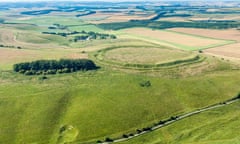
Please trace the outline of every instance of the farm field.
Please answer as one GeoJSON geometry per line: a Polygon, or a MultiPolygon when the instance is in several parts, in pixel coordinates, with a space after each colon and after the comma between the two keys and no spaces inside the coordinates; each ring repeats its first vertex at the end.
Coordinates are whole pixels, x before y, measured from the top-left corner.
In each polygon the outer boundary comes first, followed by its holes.
{"type": "Polygon", "coordinates": [[[239,135],[240,77],[240,42],[239,21],[237,17],[240,12],[238,6],[240,2],[175,2],[167,1],[155,2],[151,1],[145,2],[101,2],[57,1],[41,2],[29,2],[0,2],[0,143],[7,144],[100,144],[114,143],[125,144],[164,144],[168,143],[193,144],[225,144],[240,143],[239,135]],[[189,116],[155,130],[151,128],[162,123],[166,124],[170,120],[177,119],[182,115],[210,107],[215,105],[222,105],[222,106],[189,116]],[[137,135],[140,133],[145,133],[137,137],[121,142],[116,141],[137,135]],[[91,61],[94,65],[94,69],[89,69],[83,65],[91,61]],[[234,103],[228,104],[233,99],[234,103]]]}
{"type": "Polygon", "coordinates": [[[157,15],[153,14],[149,14],[151,15],[147,14],[135,15],[124,14],[124,12],[121,13],[99,13],[95,14],[82,17],[82,18],[87,20],[91,23],[97,24],[102,23],[120,22],[126,22],[130,20],[147,20],[152,18],[157,15]],[[98,19],[96,18],[100,18],[99,17],[103,19],[98,19]]]}
{"type": "Polygon", "coordinates": [[[179,48],[185,50],[196,50],[203,49],[211,47],[214,47],[218,45],[224,45],[230,42],[228,41],[221,40],[210,38],[202,37],[195,35],[187,35],[183,33],[176,33],[171,31],[159,30],[154,30],[142,28],[135,28],[131,29],[124,30],[124,31],[128,36],[130,35],[131,36],[132,35],[136,37],[143,37],[146,39],[152,39],[157,40],[164,44],[165,42],[167,45],[171,45],[177,48],[179,48]],[[188,42],[191,41],[191,43],[188,42]]]}
{"type": "Polygon", "coordinates": [[[204,29],[188,28],[171,28],[173,29],[168,29],[173,31],[180,32],[190,34],[203,36],[205,37],[209,37],[219,39],[231,40],[240,41],[240,37],[239,30],[234,29],[220,30],[204,29]]]}
{"type": "Polygon", "coordinates": [[[26,49],[22,50],[10,48],[0,48],[0,62],[1,60],[0,66],[0,70],[10,70],[12,69],[12,65],[16,63],[25,62],[42,59],[51,59],[70,58],[74,58],[72,59],[81,58],[88,58],[88,55],[80,52],[76,52],[63,49],[58,49],[58,52],[52,51],[52,49],[45,49],[41,50],[41,49],[34,50],[30,49],[26,49]]]}
{"type": "Polygon", "coordinates": [[[192,21],[186,18],[178,17],[168,17],[166,18],[162,18],[157,21],[166,21],[177,22],[181,22],[192,21]]]}
{"type": "Polygon", "coordinates": [[[213,55],[220,57],[226,58],[229,59],[233,59],[240,60],[240,43],[235,43],[237,44],[232,44],[224,46],[222,46],[214,48],[208,49],[204,51],[205,53],[213,55]]]}
{"type": "Polygon", "coordinates": [[[234,29],[224,30],[217,30],[201,29],[197,29],[179,28],[174,28],[170,30],[181,32],[182,32],[190,34],[196,34],[202,36],[210,37],[215,38],[229,40],[234,40],[235,42],[234,44],[226,45],[208,49],[203,51],[206,52],[208,54],[214,55],[219,57],[223,57],[229,59],[237,59],[239,60],[240,53],[239,52],[240,47],[239,42],[240,44],[240,34],[239,30],[234,29]]]}
{"type": "Polygon", "coordinates": [[[238,21],[240,20],[240,16],[238,15],[229,15],[227,16],[223,14],[213,16],[208,14],[204,15],[195,15],[191,17],[171,17],[161,18],[157,20],[160,21],[164,21],[179,22],[183,22],[198,21],[209,21],[213,20],[218,21],[238,21]]]}

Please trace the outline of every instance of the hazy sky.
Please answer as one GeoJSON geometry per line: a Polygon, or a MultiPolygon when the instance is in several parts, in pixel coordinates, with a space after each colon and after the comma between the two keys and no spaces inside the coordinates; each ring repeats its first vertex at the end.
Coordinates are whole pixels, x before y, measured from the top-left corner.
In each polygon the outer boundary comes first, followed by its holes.
{"type": "MultiPolygon", "coordinates": [[[[78,2],[85,1],[111,1],[109,2],[118,1],[136,1],[134,2],[139,1],[147,1],[145,2],[150,1],[148,0],[0,0],[0,2],[28,2],[43,1],[80,1],[78,2]]],[[[151,0],[152,1],[195,1],[193,0],[151,0]]],[[[212,1],[217,1],[215,2],[220,1],[230,1],[228,0],[209,0],[212,1]]],[[[199,0],[202,1],[210,1],[208,0],[199,0]]]]}
{"type": "MultiPolygon", "coordinates": [[[[140,1],[146,1],[146,2],[150,0],[148,0],[0,0],[0,2],[31,2],[46,1],[57,1],[55,2],[60,1],[74,1],[79,2],[83,1],[81,2],[85,1],[83,2],[92,1],[101,1],[112,2],[127,1],[127,2],[131,1],[135,2],[140,1]]],[[[172,0],[151,0],[152,1],[174,1],[172,0]]],[[[185,0],[173,0],[176,1],[187,1],[185,0]]]]}
{"type": "MultiPolygon", "coordinates": [[[[85,1],[83,2],[90,1],[107,1],[111,2],[120,1],[136,1],[134,2],[139,1],[149,1],[147,0],[0,0],[0,2],[31,2],[46,1],[74,1],[78,2],[85,1]]],[[[159,1],[167,1],[165,0],[157,0],[159,1]]],[[[155,1],[156,1],[156,0],[152,0],[155,1]]],[[[181,1],[183,0],[179,0],[181,1]]]]}
{"type": "MultiPolygon", "coordinates": [[[[114,1],[148,1],[146,0],[0,0],[0,2],[29,2],[44,1],[79,1],[77,2],[86,1],[111,1],[109,2],[114,1]]],[[[165,0],[159,0],[162,1],[167,1],[165,0]]]]}
{"type": "Polygon", "coordinates": [[[167,1],[165,2],[170,1],[197,1],[197,2],[201,1],[205,2],[212,1],[220,2],[218,1],[239,1],[237,0],[0,0],[0,2],[31,2],[46,1],[57,1],[55,2],[60,1],[74,1],[78,2],[85,1],[83,2],[92,1],[101,1],[114,2],[125,1],[129,2],[131,1],[135,2],[140,1],[147,1],[145,2],[152,1],[160,1],[158,2],[163,1],[167,1]]]}

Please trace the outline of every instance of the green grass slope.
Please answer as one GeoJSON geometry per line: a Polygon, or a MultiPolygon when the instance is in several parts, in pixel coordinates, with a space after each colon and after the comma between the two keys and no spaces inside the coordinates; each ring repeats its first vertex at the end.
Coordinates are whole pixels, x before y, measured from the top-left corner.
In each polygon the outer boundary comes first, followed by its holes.
{"type": "Polygon", "coordinates": [[[239,116],[240,112],[240,101],[236,102],[236,103],[219,108],[213,110],[207,111],[198,115],[193,116],[170,125],[153,132],[147,134],[125,142],[121,142],[121,144],[176,144],[174,143],[183,144],[236,144],[240,143],[239,133],[240,125],[240,120],[239,116]]]}
{"type": "MultiPolygon", "coordinates": [[[[102,68],[96,71],[88,71],[65,74],[48,75],[46,80],[41,79],[42,76],[26,76],[12,72],[12,65],[15,63],[40,59],[84,58],[91,54],[107,48],[130,48],[134,47],[153,48],[161,45],[191,51],[224,45],[234,42],[222,40],[215,44],[201,47],[192,47],[153,37],[147,37],[143,35],[129,34],[122,30],[114,31],[104,28],[114,29],[141,26],[152,28],[165,28],[171,26],[172,22],[160,22],[138,21],[132,21],[124,23],[100,24],[102,25],[89,24],[74,16],[64,17],[54,16],[41,16],[18,19],[10,16],[0,28],[1,34],[0,41],[5,47],[0,48],[0,144],[38,144],[95,143],[99,140],[103,141],[107,138],[121,138],[123,134],[136,133],[136,130],[150,126],[162,120],[227,100],[235,96],[240,90],[240,71],[232,67],[227,61],[205,56],[199,53],[204,59],[195,62],[178,65],[173,64],[169,67],[150,71],[119,68],[115,64],[109,65],[95,61],[102,68]],[[83,30],[117,35],[117,40],[104,40],[84,41],[73,43],[67,38],[54,35],[46,35],[41,32],[55,32],[78,31],[83,30]],[[55,24],[60,24],[66,28],[62,29],[48,29],[55,24]],[[147,87],[141,86],[141,83],[151,82],[151,86],[147,87]],[[7,49],[6,46],[15,46],[7,49]],[[16,49],[19,45],[22,49],[16,49]]],[[[240,142],[239,135],[239,102],[233,104],[190,117],[158,130],[123,143],[139,144],[192,143],[196,144],[217,143],[229,144],[240,142]]],[[[167,53],[159,50],[164,60],[169,57],[179,59],[181,57],[176,58],[176,50],[167,53]]],[[[179,22],[178,26],[186,25],[188,27],[199,26],[203,23],[191,23],[179,22]]],[[[184,52],[184,57],[196,53],[192,52],[184,52]]],[[[200,39],[212,39],[210,38],[188,35],[200,39]]],[[[200,26],[204,27],[209,26],[215,27],[216,23],[200,26]]],[[[145,60],[143,55],[147,52],[141,51],[139,55],[145,60]]],[[[124,53],[117,52],[121,60],[124,53]]],[[[217,27],[226,27],[224,22],[217,27]]],[[[238,23],[233,23],[234,28],[238,23]]],[[[149,57],[153,57],[150,52],[149,57]]],[[[187,35],[178,33],[178,35],[187,35]]]]}
{"type": "Polygon", "coordinates": [[[172,116],[226,100],[236,95],[240,88],[240,79],[238,76],[239,72],[223,72],[179,79],[155,77],[144,75],[123,73],[106,70],[101,70],[97,72],[78,72],[78,73],[49,76],[49,79],[44,81],[38,79],[38,77],[28,77],[6,72],[1,72],[0,85],[0,113],[1,117],[0,122],[1,132],[0,139],[0,143],[62,143],[72,141],[82,142],[102,140],[106,137],[116,138],[121,136],[125,133],[135,132],[137,128],[142,128],[152,124],[162,119],[166,119],[172,116]],[[138,84],[146,80],[151,81],[152,87],[142,87],[138,84]],[[70,127],[73,129],[66,132],[62,130],[64,126],[70,127]]]}

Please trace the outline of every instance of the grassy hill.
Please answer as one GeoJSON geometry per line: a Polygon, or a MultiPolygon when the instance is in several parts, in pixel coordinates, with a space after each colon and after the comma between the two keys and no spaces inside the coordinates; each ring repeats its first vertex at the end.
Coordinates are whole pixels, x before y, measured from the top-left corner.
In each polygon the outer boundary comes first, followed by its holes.
{"type": "Polygon", "coordinates": [[[213,74],[203,74],[196,77],[192,77],[177,79],[172,78],[156,77],[138,74],[131,74],[102,69],[96,72],[82,72],[52,76],[48,76],[48,79],[43,81],[38,79],[38,77],[28,77],[7,72],[1,72],[1,85],[0,83],[1,101],[1,132],[3,133],[0,138],[1,143],[19,143],[23,142],[28,143],[38,142],[45,143],[56,143],[60,136],[59,130],[65,125],[69,125],[75,128],[78,133],[71,139],[81,142],[103,140],[106,136],[114,138],[118,137],[125,133],[135,132],[139,128],[145,127],[166,118],[206,106],[223,101],[232,97],[239,91],[239,81],[238,72],[234,72],[226,71],[213,74]],[[147,88],[139,85],[142,81],[150,80],[152,86],[147,88]]]}
{"type": "MultiPolygon", "coordinates": [[[[133,14],[127,14],[124,10],[133,13],[138,13],[144,19],[146,14],[151,15],[155,11],[149,7],[124,8],[107,14],[111,9],[102,9],[97,6],[87,8],[97,11],[92,18],[99,16],[106,17],[105,22],[112,18],[107,15],[113,15],[120,20],[123,16],[125,22],[108,24],[93,24],[103,20],[85,21],[76,15],[83,6],[80,6],[75,10],[70,7],[63,13],[51,10],[50,15],[26,16],[20,14],[27,9],[12,8],[8,11],[2,12],[0,18],[4,19],[0,27],[0,143],[7,144],[32,143],[37,144],[94,143],[108,139],[115,139],[120,138],[127,134],[136,134],[137,130],[145,128],[172,117],[194,111],[210,105],[223,102],[236,96],[240,92],[239,61],[208,55],[200,50],[230,44],[236,41],[171,31],[163,29],[180,26],[208,28],[225,28],[238,26],[239,22],[219,22],[214,20],[207,23],[203,21],[183,22],[169,22],[150,20],[132,20],[133,14]],[[58,60],[62,58],[74,59],[87,58],[92,60],[101,68],[93,71],[82,71],[64,74],[28,76],[14,72],[12,68],[15,63],[28,62],[39,60],[58,60]],[[116,39],[89,39],[72,42],[75,35],[67,37],[58,33],[67,33],[84,31],[89,32],[96,32],[102,34],[116,35],[116,39]],[[66,12],[74,10],[74,14],[66,12]],[[126,23],[126,19],[131,20],[126,23]],[[140,28],[135,26],[146,27],[140,28]]],[[[240,142],[239,135],[239,102],[202,113],[185,119],[142,136],[122,143],[127,144],[136,144],[195,143],[200,144],[213,143],[220,143],[227,144],[240,142]]],[[[198,11],[199,7],[195,7],[194,12],[198,11]]],[[[40,9],[32,7],[34,11],[40,9]]],[[[87,20],[91,14],[85,16],[87,20]]],[[[164,7],[168,9],[172,7],[164,7]]]]}
{"type": "Polygon", "coordinates": [[[196,115],[187,119],[182,120],[176,123],[153,132],[145,135],[125,142],[121,142],[121,144],[146,144],[144,143],[153,144],[163,144],[167,143],[172,144],[170,143],[189,144],[220,144],[218,143],[225,144],[236,144],[240,142],[240,140],[238,137],[240,133],[236,130],[239,129],[239,110],[240,102],[238,102],[233,104],[213,110],[202,113],[203,114],[196,115]]]}

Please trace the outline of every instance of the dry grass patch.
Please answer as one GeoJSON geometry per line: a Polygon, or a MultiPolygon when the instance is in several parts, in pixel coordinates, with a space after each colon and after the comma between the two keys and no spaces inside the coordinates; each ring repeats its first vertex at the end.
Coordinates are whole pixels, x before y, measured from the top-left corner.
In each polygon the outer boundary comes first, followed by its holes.
{"type": "Polygon", "coordinates": [[[129,63],[146,64],[156,64],[171,61],[173,61],[177,59],[181,59],[190,55],[192,55],[188,53],[183,51],[170,49],[152,48],[115,48],[117,49],[110,50],[105,53],[105,58],[112,61],[119,62],[129,63]]]}
{"type": "Polygon", "coordinates": [[[153,47],[157,45],[158,44],[151,43],[144,41],[133,39],[128,38],[124,39],[125,38],[118,38],[120,39],[109,40],[105,40],[105,42],[104,42],[101,40],[91,41],[87,41],[79,43],[76,43],[76,45],[70,45],[75,48],[72,48],[68,48],[68,50],[75,51],[75,50],[79,51],[79,49],[75,49],[77,48],[81,48],[82,51],[89,52],[97,51],[103,49],[111,47],[128,47],[132,46],[147,47],[153,46],[153,47]]]}
{"type": "Polygon", "coordinates": [[[61,49],[58,50],[60,51],[53,51],[50,49],[39,50],[21,49],[4,48],[0,48],[0,69],[3,70],[7,70],[11,69],[13,64],[21,62],[37,60],[42,59],[51,59],[70,58],[74,58],[72,59],[79,58],[88,58],[88,56],[86,53],[82,53],[79,51],[77,51],[73,52],[61,49]]]}
{"type": "Polygon", "coordinates": [[[12,31],[2,29],[1,31],[0,29],[0,42],[4,44],[11,44],[9,43],[14,44],[15,43],[14,34],[12,31]]]}

